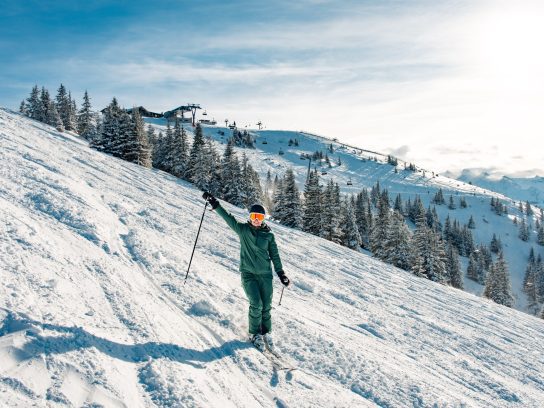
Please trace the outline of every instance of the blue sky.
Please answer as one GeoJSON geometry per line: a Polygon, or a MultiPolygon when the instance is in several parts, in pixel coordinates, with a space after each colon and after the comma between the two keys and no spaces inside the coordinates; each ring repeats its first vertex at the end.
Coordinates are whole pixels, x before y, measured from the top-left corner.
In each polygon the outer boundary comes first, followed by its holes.
{"type": "Polygon", "coordinates": [[[539,139],[544,132],[540,117],[544,104],[543,61],[537,39],[544,37],[540,22],[544,14],[538,1],[467,0],[425,1],[344,1],[306,0],[298,1],[153,1],[0,1],[0,105],[16,109],[34,84],[44,85],[54,93],[62,81],[80,102],[83,91],[88,88],[95,108],[103,108],[115,95],[124,106],[141,105],[159,112],[187,102],[201,103],[216,120],[233,119],[240,125],[253,125],[260,120],[269,128],[313,131],[365,147],[393,153],[438,171],[457,170],[467,167],[487,167],[501,174],[544,175],[544,150],[539,139]]]}

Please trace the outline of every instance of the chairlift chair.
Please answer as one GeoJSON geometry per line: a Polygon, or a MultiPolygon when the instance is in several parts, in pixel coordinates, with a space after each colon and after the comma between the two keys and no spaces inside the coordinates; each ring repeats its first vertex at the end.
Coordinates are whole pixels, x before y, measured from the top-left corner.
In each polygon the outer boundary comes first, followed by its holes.
{"type": "Polygon", "coordinates": [[[354,185],[353,184],[351,180],[351,178],[347,181],[347,185],[350,186],[354,185]]]}

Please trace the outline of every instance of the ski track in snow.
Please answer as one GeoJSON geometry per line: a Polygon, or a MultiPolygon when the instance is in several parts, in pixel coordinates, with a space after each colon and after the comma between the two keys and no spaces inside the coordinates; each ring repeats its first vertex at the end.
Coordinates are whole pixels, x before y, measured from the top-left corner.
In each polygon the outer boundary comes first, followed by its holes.
{"type": "MultiPolygon", "coordinates": [[[[239,282],[237,238],[214,212],[207,212],[187,284],[184,278],[204,204],[195,188],[160,171],[144,169],[88,149],[84,141],[0,109],[0,274],[0,406],[107,406],[132,407],[169,406],[205,407],[426,406],[538,407],[544,405],[544,322],[466,293],[421,279],[327,241],[272,223],[285,267],[295,285],[285,291],[281,307],[277,307],[280,285],[277,281],[273,314],[275,338],[282,353],[300,368],[292,372],[275,371],[269,361],[245,341],[247,304],[239,282]]],[[[241,220],[245,211],[226,205],[241,220]]]]}

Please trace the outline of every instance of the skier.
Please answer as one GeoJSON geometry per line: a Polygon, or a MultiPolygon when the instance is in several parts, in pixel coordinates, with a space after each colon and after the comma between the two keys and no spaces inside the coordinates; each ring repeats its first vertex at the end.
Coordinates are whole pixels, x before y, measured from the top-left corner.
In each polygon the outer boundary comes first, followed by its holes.
{"type": "Polygon", "coordinates": [[[249,338],[255,347],[261,351],[269,350],[274,351],[274,345],[271,333],[272,328],[271,313],[271,306],[273,294],[273,280],[271,262],[282,284],[287,288],[290,284],[290,280],[284,273],[274,235],[268,225],[264,222],[266,214],[264,207],[258,204],[253,205],[250,209],[249,220],[245,223],[237,221],[234,216],[227,212],[213,195],[205,192],[202,197],[211,204],[213,210],[224,219],[230,228],[236,232],[240,240],[240,267],[242,286],[249,301],[249,338]]]}

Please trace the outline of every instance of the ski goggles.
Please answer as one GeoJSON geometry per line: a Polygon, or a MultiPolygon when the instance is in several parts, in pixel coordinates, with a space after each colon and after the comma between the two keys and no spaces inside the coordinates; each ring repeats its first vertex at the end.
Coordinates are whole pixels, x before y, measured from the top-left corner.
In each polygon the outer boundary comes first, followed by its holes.
{"type": "Polygon", "coordinates": [[[257,220],[264,221],[265,217],[265,214],[257,213],[250,213],[249,216],[250,220],[257,220]]]}

